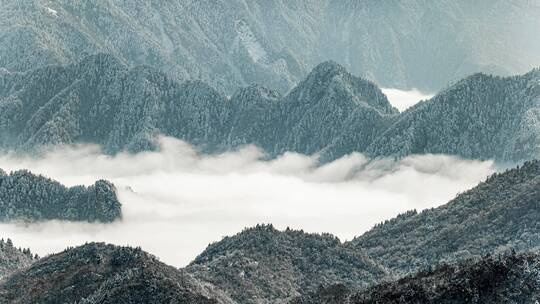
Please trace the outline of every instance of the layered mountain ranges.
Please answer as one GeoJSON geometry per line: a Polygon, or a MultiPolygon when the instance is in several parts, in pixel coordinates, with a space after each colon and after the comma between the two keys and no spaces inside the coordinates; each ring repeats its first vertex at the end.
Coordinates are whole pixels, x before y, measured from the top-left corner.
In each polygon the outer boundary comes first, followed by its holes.
{"type": "Polygon", "coordinates": [[[406,1],[302,0],[297,1],[235,0],[174,1],[162,2],[138,0],[131,1],[109,0],[96,1],[44,0],[19,0],[0,2],[0,68],[15,72],[20,72],[53,64],[70,64],[97,53],[110,53],[129,66],[148,65],[166,73],[177,80],[201,80],[229,96],[239,88],[254,83],[261,83],[283,94],[300,82],[314,66],[323,61],[334,60],[353,72],[384,87],[399,88],[416,88],[430,92],[438,91],[449,83],[477,72],[504,74],[523,73],[540,64],[540,45],[537,40],[540,6],[536,1],[444,0],[434,3],[423,0],[406,1]]]}
{"type": "MultiPolygon", "coordinates": [[[[357,151],[370,159],[393,159],[415,154],[446,154],[468,159],[494,160],[498,167],[520,166],[494,175],[440,207],[403,213],[344,243],[329,233],[318,234],[260,224],[211,244],[188,265],[178,270],[141,249],[92,242],[40,258],[28,249],[17,248],[11,239],[0,239],[0,304],[7,303],[217,303],[221,304],[392,303],[538,303],[540,292],[540,51],[540,2],[525,0],[358,1],[354,0],[242,0],[128,1],[17,0],[0,2],[0,152],[36,155],[55,146],[97,144],[105,154],[134,153],[161,149],[161,136],[174,137],[195,146],[197,153],[212,154],[236,150],[252,144],[265,152],[264,160],[292,152],[313,156],[324,164],[357,151]],[[379,87],[439,92],[400,113],[379,87]]],[[[0,228],[46,221],[62,221],[121,224],[122,210],[114,184],[98,179],[93,185],[68,187],[54,180],[23,170],[7,173],[0,169],[0,228]]]]}
{"type": "Polygon", "coordinates": [[[186,268],[200,278],[208,281],[225,291],[241,303],[258,303],[254,296],[247,299],[243,295],[255,294],[259,297],[266,295],[263,302],[273,303],[290,301],[297,293],[306,294],[307,289],[313,291],[321,285],[340,283],[353,290],[363,290],[370,281],[389,281],[413,274],[421,270],[469,259],[477,260],[488,254],[506,253],[513,249],[520,252],[540,251],[539,225],[540,209],[540,161],[531,161],[518,168],[494,175],[476,187],[458,195],[455,199],[440,207],[425,210],[420,213],[411,211],[380,224],[362,235],[348,242],[332,242],[329,236],[310,236],[294,231],[279,232],[269,227],[250,229],[211,245],[186,268]],[[286,280],[291,285],[279,284],[286,278],[295,278],[286,280]],[[278,290],[269,295],[266,290],[278,290]],[[286,290],[281,286],[290,286],[286,290]]]}
{"type": "Polygon", "coordinates": [[[493,175],[473,189],[460,194],[446,205],[419,213],[412,211],[380,224],[352,241],[343,243],[329,234],[313,234],[292,230],[278,231],[270,225],[259,225],[210,245],[188,266],[179,270],[162,264],[155,258],[139,249],[92,243],[43,258],[21,268],[0,282],[0,298],[6,303],[53,303],[57,301],[85,303],[141,303],[148,301],[183,303],[368,303],[454,303],[462,301],[477,303],[488,303],[501,300],[534,302],[539,292],[538,266],[540,199],[540,161],[530,161],[517,168],[493,175]]]}
{"type": "Polygon", "coordinates": [[[50,66],[21,73],[3,71],[0,75],[0,144],[4,149],[33,150],[38,147],[60,144],[91,143],[101,144],[106,152],[113,153],[125,150],[135,152],[156,148],[156,137],[162,135],[176,137],[198,147],[201,151],[211,153],[227,151],[246,144],[254,144],[273,156],[289,151],[307,154],[319,154],[321,161],[329,161],[355,151],[374,157],[390,156],[401,157],[410,154],[443,153],[478,159],[494,159],[501,162],[515,163],[540,157],[540,70],[536,69],[522,76],[502,77],[479,74],[472,75],[443,90],[430,100],[424,101],[401,113],[391,105],[386,97],[374,83],[352,75],[335,62],[326,62],[315,67],[311,73],[285,96],[256,84],[240,89],[229,98],[200,81],[176,82],[163,73],[146,66],[130,68],[111,55],[99,54],[67,66],[50,66]]]}

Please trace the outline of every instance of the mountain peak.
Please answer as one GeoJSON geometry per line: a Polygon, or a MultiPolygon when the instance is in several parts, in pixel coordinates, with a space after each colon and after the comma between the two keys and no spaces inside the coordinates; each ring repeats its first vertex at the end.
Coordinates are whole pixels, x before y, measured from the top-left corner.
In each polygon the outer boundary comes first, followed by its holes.
{"type": "Polygon", "coordinates": [[[310,76],[313,75],[327,75],[329,74],[333,76],[341,74],[349,74],[345,67],[332,60],[328,60],[323,62],[319,64],[314,68],[310,74],[310,76]]]}
{"type": "Polygon", "coordinates": [[[82,246],[67,249],[60,253],[48,256],[39,260],[26,269],[11,276],[0,285],[0,293],[4,301],[11,303],[43,303],[48,302],[52,299],[59,303],[103,303],[102,299],[108,299],[107,303],[192,303],[205,304],[218,303],[223,304],[232,302],[228,297],[208,284],[197,280],[191,276],[171,266],[165,265],[152,255],[143,251],[140,247],[135,248],[116,246],[103,243],[88,243],[82,246]]]}
{"type": "Polygon", "coordinates": [[[186,268],[196,277],[214,285],[229,293],[233,299],[241,303],[285,303],[290,297],[315,288],[320,284],[328,284],[336,281],[342,281],[352,286],[363,287],[386,276],[388,271],[359,250],[351,250],[342,245],[337,237],[329,234],[318,234],[288,229],[280,231],[269,225],[258,225],[211,245],[186,268]],[[261,301],[255,302],[254,299],[264,299],[261,301]],[[237,286],[244,286],[239,290],[237,286]]]}
{"type": "Polygon", "coordinates": [[[333,61],[325,61],[315,67],[304,81],[302,82],[288,95],[289,99],[301,100],[310,104],[321,102],[328,102],[337,103],[354,107],[360,106],[374,109],[382,114],[397,114],[398,110],[391,105],[387,98],[377,86],[376,84],[368,80],[350,74],[344,67],[333,61]]]}

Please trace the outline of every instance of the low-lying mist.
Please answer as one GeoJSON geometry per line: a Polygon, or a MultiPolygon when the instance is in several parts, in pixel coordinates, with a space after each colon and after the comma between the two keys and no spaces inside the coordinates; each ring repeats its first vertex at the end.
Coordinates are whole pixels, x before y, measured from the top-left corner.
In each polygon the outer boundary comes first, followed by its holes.
{"type": "Polygon", "coordinates": [[[210,243],[259,223],[272,223],[279,229],[289,227],[310,232],[330,232],[345,240],[361,234],[377,223],[410,209],[424,209],[445,203],[458,193],[471,188],[494,171],[492,162],[469,161],[442,155],[411,156],[399,161],[387,159],[372,161],[357,153],[349,155],[318,168],[316,158],[290,153],[270,161],[261,160],[263,153],[254,147],[246,147],[238,151],[214,156],[200,155],[189,145],[171,138],[161,138],[161,151],[134,154],[103,155],[98,146],[80,146],[59,148],[37,159],[7,155],[0,156],[0,167],[7,171],[25,168],[57,180],[69,186],[80,184],[88,185],[101,178],[110,180],[117,186],[119,198],[123,206],[123,220],[110,224],[75,223],[55,221],[32,224],[0,224],[0,236],[13,238],[18,246],[29,247],[40,255],[56,252],[89,241],[103,241],[121,245],[139,246],[156,255],[164,262],[177,266],[186,265],[210,243]]]}
{"type": "Polygon", "coordinates": [[[402,112],[410,107],[423,100],[427,100],[433,97],[434,95],[422,92],[416,89],[407,90],[403,90],[391,88],[382,88],[381,90],[387,97],[390,103],[395,107],[401,112],[402,112]]]}

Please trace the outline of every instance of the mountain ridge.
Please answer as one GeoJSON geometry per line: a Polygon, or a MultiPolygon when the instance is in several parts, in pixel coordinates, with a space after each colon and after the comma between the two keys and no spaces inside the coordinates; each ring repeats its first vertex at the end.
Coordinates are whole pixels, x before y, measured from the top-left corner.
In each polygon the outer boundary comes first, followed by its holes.
{"type": "Polygon", "coordinates": [[[513,248],[520,251],[538,250],[540,242],[534,235],[538,228],[535,221],[540,210],[540,160],[525,162],[522,166],[492,175],[472,189],[459,194],[447,204],[420,212],[410,211],[377,225],[372,229],[350,241],[346,245],[360,248],[366,252],[388,268],[393,270],[399,275],[407,274],[420,268],[444,262],[451,262],[468,257],[480,257],[495,250],[503,250],[513,248]],[[489,234],[488,231],[498,231],[494,234],[489,234]]]}
{"type": "Polygon", "coordinates": [[[328,234],[311,234],[295,230],[278,231],[271,225],[259,225],[248,229],[210,245],[185,269],[199,279],[209,282],[229,294],[232,298],[240,303],[277,302],[285,302],[306,291],[315,288],[317,284],[326,283],[343,282],[359,288],[386,277],[388,272],[370,257],[363,254],[361,250],[347,250],[335,236],[328,234]]]}
{"type": "Polygon", "coordinates": [[[102,243],[89,243],[75,248],[69,248],[60,253],[45,257],[35,262],[29,267],[16,272],[0,283],[0,303],[56,303],[60,302],[71,303],[163,303],[167,302],[182,303],[224,303],[233,303],[229,298],[209,285],[193,278],[188,274],[160,262],[153,256],[137,248],[115,246],[102,243]]]}
{"type": "Polygon", "coordinates": [[[282,1],[195,1],[167,3],[149,3],[139,0],[128,3],[115,0],[87,3],[81,3],[64,0],[57,1],[34,0],[4,2],[1,7],[0,38],[0,67],[13,71],[23,71],[39,66],[77,62],[86,56],[102,52],[113,54],[128,66],[149,65],[165,72],[178,81],[200,79],[210,84],[219,91],[230,95],[238,88],[253,82],[264,83],[283,94],[308,74],[317,63],[327,60],[335,60],[354,73],[374,81],[383,87],[416,88],[431,92],[439,90],[449,82],[478,71],[502,74],[522,73],[540,61],[539,53],[540,47],[535,41],[540,5],[524,0],[509,2],[495,1],[443,1],[429,5],[423,0],[400,3],[390,0],[375,3],[367,2],[323,0],[282,1]]]}
{"type": "Polygon", "coordinates": [[[403,157],[410,154],[437,153],[450,154],[473,159],[493,159],[502,163],[517,163],[540,157],[540,93],[538,68],[524,75],[503,78],[481,74],[472,75],[447,88],[431,99],[420,103],[401,113],[397,111],[374,83],[348,73],[345,68],[332,61],[321,63],[308,76],[286,95],[255,84],[238,90],[229,99],[202,81],[176,82],[164,73],[147,66],[128,68],[112,55],[101,54],[89,57],[77,64],[60,67],[52,66],[22,73],[0,76],[0,144],[3,148],[31,151],[38,147],[58,144],[95,143],[101,145],[106,153],[112,154],[124,150],[135,152],[157,149],[156,136],[162,135],[175,137],[196,146],[203,153],[217,153],[233,150],[242,145],[254,144],[273,157],[289,151],[308,155],[319,154],[321,162],[331,161],[353,152],[359,152],[371,157],[403,157]]]}

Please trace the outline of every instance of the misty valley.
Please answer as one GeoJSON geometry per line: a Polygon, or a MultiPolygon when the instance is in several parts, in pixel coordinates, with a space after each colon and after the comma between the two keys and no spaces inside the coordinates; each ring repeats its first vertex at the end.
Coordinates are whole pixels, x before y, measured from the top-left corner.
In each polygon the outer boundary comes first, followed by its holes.
{"type": "MultiPolygon", "coordinates": [[[[100,177],[114,184],[115,190],[100,196],[87,217],[68,222],[63,208],[53,217],[48,217],[40,210],[5,219],[1,227],[17,240],[20,246],[32,248],[33,252],[43,255],[59,251],[70,245],[82,244],[88,241],[104,241],[115,244],[139,246],[158,256],[164,261],[176,266],[185,266],[210,243],[259,223],[271,223],[283,230],[287,227],[320,233],[330,232],[344,240],[350,240],[380,222],[406,211],[434,207],[449,201],[458,192],[472,187],[495,171],[491,161],[469,161],[442,155],[411,157],[397,161],[389,159],[371,160],[360,154],[351,155],[321,166],[317,164],[316,158],[298,154],[287,154],[272,160],[261,160],[263,153],[254,147],[247,147],[235,152],[213,155],[200,155],[189,145],[173,138],[161,138],[161,151],[141,154],[120,154],[110,157],[101,153],[98,147],[84,146],[57,149],[40,158],[8,156],[0,157],[0,167],[16,172],[23,168],[29,168],[34,175],[42,174],[71,187],[81,184],[92,186],[100,177]],[[33,224],[20,224],[21,220],[33,224]]],[[[30,193],[43,189],[44,193],[24,200],[39,200],[44,210],[57,210],[47,202],[47,192],[56,193],[34,177],[29,180],[28,190],[15,190],[3,192],[30,193]]],[[[3,202],[13,205],[7,210],[14,209],[22,213],[26,209],[16,205],[16,199],[4,198],[3,202]]],[[[6,177],[4,183],[21,184],[25,181],[9,181],[6,177]]]]}
{"type": "Polygon", "coordinates": [[[122,1],[16,0],[0,2],[0,304],[107,304],[184,303],[189,304],[536,303],[540,302],[540,43],[540,1],[442,0],[431,1],[281,0],[122,1]]]}

